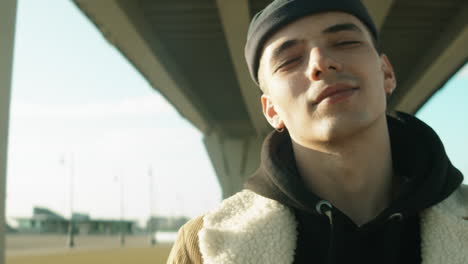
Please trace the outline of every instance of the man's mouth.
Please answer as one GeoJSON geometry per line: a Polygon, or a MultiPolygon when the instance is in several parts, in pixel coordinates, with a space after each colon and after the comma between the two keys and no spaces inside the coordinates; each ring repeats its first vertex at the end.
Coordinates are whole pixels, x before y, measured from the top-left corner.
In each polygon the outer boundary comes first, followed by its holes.
{"type": "Polygon", "coordinates": [[[325,88],[322,92],[321,91],[315,100],[314,100],[313,104],[316,105],[326,99],[329,99],[330,103],[341,101],[347,98],[352,95],[355,91],[359,89],[359,87],[350,84],[342,83],[335,83],[337,84],[330,85],[325,88]]]}

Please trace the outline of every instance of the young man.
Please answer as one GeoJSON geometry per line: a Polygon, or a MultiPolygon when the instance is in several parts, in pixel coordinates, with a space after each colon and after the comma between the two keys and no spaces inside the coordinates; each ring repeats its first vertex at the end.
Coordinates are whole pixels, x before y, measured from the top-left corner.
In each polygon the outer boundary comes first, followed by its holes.
{"type": "Polygon", "coordinates": [[[265,139],[260,168],[247,182],[243,191],[223,201],[219,208],[203,216],[192,220],[182,228],[169,258],[168,263],[363,263],[468,263],[468,189],[461,185],[463,176],[450,162],[439,139],[433,130],[414,117],[400,113],[395,117],[386,116],[386,97],[396,89],[396,80],[390,61],[377,50],[378,33],[364,6],[357,0],[276,0],[254,17],[250,27],[245,52],[251,75],[263,91],[261,101],[266,119],[276,130],[265,139]]]}

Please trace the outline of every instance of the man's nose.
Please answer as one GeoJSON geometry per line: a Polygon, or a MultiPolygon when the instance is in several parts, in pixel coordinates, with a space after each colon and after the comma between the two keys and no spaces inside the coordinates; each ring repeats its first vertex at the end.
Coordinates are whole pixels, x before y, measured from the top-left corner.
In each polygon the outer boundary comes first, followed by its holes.
{"type": "Polygon", "coordinates": [[[322,79],[324,74],[326,74],[331,71],[340,72],[342,69],[342,64],[328,54],[326,50],[322,48],[318,47],[311,48],[309,59],[309,66],[307,72],[308,77],[312,80],[317,81],[322,79]]]}

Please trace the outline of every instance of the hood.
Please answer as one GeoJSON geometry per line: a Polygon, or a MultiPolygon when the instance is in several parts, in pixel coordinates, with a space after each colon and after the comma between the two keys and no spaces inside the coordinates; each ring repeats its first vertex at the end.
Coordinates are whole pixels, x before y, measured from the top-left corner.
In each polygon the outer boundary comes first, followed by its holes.
{"type": "MultiPolygon", "coordinates": [[[[392,151],[393,167],[397,175],[402,176],[399,192],[395,199],[390,206],[393,210],[384,210],[388,214],[396,211],[406,214],[413,214],[436,204],[448,197],[463,181],[463,176],[460,171],[453,166],[447,156],[441,141],[433,129],[415,117],[399,112],[394,116],[387,116],[388,125],[392,151]]],[[[261,164],[258,170],[246,181],[245,188],[265,197],[275,200],[285,205],[302,211],[315,212],[315,207],[322,199],[307,190],[299,175],[294,158],[290,137],[287,132],[279,133],[275,131],[267,136],[262,147],[261,164]]]]}

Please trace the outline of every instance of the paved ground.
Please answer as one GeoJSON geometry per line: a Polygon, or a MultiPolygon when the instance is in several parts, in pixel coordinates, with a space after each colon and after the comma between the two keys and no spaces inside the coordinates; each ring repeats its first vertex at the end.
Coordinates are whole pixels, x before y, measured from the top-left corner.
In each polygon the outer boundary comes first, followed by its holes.
{"type": "Polygon", "coordinates": [[[170,244],[159,244],[151,248],[127,248],[105,249],[81,250],[50,254],[36,255],[6,256],[6,264],[165,264],[170,248],[170,244]]]}
{"type": "MultiPolygon", "coordinates": [[[[6,251],[7,255],[28,255],[47,254],[55,252],[57,253],[69,251],[68,244],[68,237],[63,235],[7,235],[6,240],[6,251]]],[[[119,248],[121,247],[120,240],[120,236],[75,236],[75,251],[97,249],[106,249],[119,248]]],[[[149,237],[144,235],[138,236],[126,236],[124,247],[134,248],[139,247],[146,247],[150,246],[149,237]]]]}
{"type": "Polygon", "coordinates": [[[172,244],[170,241],[174,236],[167,236],[161,237],[160,242],[153,247],[150,245],[148,236],[126,236],[124,248],[120,245],[120,236],[79,236],[75,237],[75,247],[71,249],[67,247],[67,236],[59,235],[7,235],[6,239],[7,245],[6,252],[7,260],[6,264],[76,264],[80,263],[93,264],[103,264],[107,263],[112,264],[152,264],[165,263],[172,244]]]}

